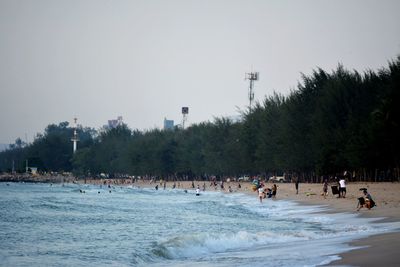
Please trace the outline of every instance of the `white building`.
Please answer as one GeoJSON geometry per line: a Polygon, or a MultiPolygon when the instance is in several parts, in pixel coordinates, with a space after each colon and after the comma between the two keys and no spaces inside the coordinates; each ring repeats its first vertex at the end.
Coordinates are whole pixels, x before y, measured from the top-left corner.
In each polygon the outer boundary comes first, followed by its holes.
{"type": "Polygon", "coordinates": [[[123,120],[122,116],[118,116],[117,119],[114,119],[108,120],[108,123],[107,128],[112,129],[123,125],[123,120]]]}

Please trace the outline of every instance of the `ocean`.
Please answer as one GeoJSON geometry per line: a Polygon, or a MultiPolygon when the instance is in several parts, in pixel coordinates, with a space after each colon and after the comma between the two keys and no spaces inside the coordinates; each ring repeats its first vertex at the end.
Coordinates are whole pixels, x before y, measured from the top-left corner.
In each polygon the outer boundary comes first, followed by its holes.
{"type": "Polygon", "coordinates": [[[196,196],[195,192],[169,188],[156,190],[152,188],[120,187],[107,188],[93,185],[59,184],[0,183],[0,266],[194,266],[316,266],[328,263],[338,258],[338,254],[355,248],[348,245],[349,241],[372,235],[394,231],[400,227],[398,223],[373,223],[374,219],[359,218],[353,213],[341,213],[329,214],[324,206],[304,206],[288,200],[274,200],[268,199],[259,204],[257,196],[235,193],[226,194],[213,191],[202,192],[200,196],[196,196]]]}

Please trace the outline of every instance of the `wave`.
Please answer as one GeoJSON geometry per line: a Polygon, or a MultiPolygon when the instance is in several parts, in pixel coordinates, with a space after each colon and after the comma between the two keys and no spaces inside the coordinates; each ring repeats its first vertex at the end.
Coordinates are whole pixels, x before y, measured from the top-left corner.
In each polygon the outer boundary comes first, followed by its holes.
{"type": "Polygon", "coordinates": [[[317,237],[314,233],[305,231],[293,232],[278,234],[270,231],[266,231],[257,233],[252,233],[245,231],[240,231],[236,233],[226,234],[205,233],[201,234],[186,235],[169,239],[159,243],[155,247],[152,252],[155,256],[167,259],[177,259],[199,257],[204,256],[208,254],[242,250],[250,250],[257,247],[271,244],[275,244],[313,239],[317,237]]]}
{"type": "MultiPolygon", "coordinates": [[[[258,221],[262,228],[242,230],[235,232],[213,232],[212,228],[207,232],[180,235],[176,235],[160,241],[153,245],[151,252],[156,259],[164,260],[203,259],[221,253],[238,253],[245,252],[249,255],[260,249],[265,253],[264,248],[277,255],[286,251],[289,247],[293,248],[304,247],[306,243],[314,251],[316,260],[323,255],[330,255],[352,249],[342,245],[348,241],[380,233],[392,231],[399,227],[400,223],[371,223],[379,219],[361,218],[355,214],[347,213],[328,214],[320,213],[327,209],[322,206],[302,206],[293,202],[279,201],[265,205],[255,205],[253,199],[245,198],[238,200],[236,195],[236,204],[242,211],[247,209],[246,218],[254,212],[260,215],[265,215],[258,218],[266,218],[265,223],[258,221]]],[[[237,221],[242,221],[238,216],[237,221]]],[[[277,257],[273,253],[271,257],[277,257]]]]}

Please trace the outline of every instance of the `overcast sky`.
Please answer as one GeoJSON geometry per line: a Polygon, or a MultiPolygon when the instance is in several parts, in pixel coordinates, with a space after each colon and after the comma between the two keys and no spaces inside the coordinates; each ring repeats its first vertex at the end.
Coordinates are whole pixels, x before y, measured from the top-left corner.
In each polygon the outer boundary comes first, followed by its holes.
{"type": "Polygon", "coordinates": [[[182,106],[189,106],[189,124],[211,120],[215,117],[237,115],[237,108],[245,109],[248,104],[248,81],[244,81],[245,73],[252,70],[260,72],[260,79],[255,85],[255,99],[261,101],[275,91],[287,95],[301,79],[301,73],[309,74],[318,67],[331,72],[340,62],[347,68],[362,71],[384,67],[400,53],[400,1],[364,0],[322,1],[284,1],[182,0],[104,1],[0,0],[0,143],[12,143],[18,136],[31,142],[35,134],[43,131],[48,124],[66,121],[72,122],[74,116],[78,116],[78,123],[98,129],[109,120],[121,115],[130,128],[142,130],[162,127],[164,116],[180,124],[182,106]]]}

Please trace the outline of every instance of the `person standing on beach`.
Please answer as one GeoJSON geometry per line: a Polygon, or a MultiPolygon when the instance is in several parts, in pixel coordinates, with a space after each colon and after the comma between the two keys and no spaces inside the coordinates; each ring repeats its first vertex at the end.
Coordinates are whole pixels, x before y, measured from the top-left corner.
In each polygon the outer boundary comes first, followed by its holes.
{"type": "Polygon", "coordinates": [[[272,187],[272,198],[276,198],[277,189],[277,185],[274,183],[272,187]]]}
{"type": "Polygon", "coordinates": [[[325,178],[323,186],[323,195],[326,200],[326,197],[328,193],[328,182],[325,178]]]}
{"type": "Polygon", "coordinates": [[[346,194],[346,186],[345,179],[346,178],[342,177],[341,178],[339,181],[339,197],[345,198],[346,194]]]}
{"type": "Polygon", "coordinates": [[[296,194],[298,194],[299,183],[299,179],[297,176],[295,179],[295,184],[296,194]]]}

